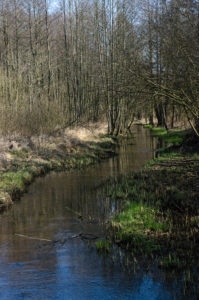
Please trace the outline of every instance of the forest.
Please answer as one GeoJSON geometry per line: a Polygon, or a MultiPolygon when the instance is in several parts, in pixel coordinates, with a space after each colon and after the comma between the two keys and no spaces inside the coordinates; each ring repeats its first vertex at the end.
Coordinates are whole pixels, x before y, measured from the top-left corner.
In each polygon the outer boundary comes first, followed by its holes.
{"type": "Polygon", "coordinates": [[[164,126],[166,130],[174,127],[175,123],[183,119],[187,120],[197,136],[199,135],[199,26],[199,2],[195,0],[66,0],[57,1],[55,6],[46,0],[0,0],[0,122],[1,134],[5,135],[13,132],[28,136],[44,133],[52,133],[59,129],[103,120],[108,123],[109,134],[117,135],[126,131],[135,119],[143,117],[152,125],[156,122],[158,126],[164,126]]]}
{"type": "Polygon", "coordinates": [[[149,300],[160,299],[199,300],[199,262],[198,257],[199,233],[199,0],[0,0],[0,299],[83,299],[144,299],[149,300]]]}

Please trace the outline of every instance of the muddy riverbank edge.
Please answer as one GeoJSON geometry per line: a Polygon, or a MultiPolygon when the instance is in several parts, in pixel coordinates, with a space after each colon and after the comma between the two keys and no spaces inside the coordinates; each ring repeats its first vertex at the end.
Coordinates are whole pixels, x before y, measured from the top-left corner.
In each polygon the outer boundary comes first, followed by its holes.
{"type": "Polygon", "coordinates": [[[106,134],[106,124],[93,124],[86,127],[78,127],[60,132],[50,136],[45,135],[33,137],[2,137],[0,140],[0,213],[13,205],[14,201],[20,199],[23,193],[27,191],[28,185],[32,183],[36,177],[44,175],[51,171],[66,171],[72,169],[83,168],[107,158],[116,155],[116,140],[112,137],[106,134]]]}
{"type": "MultiPolygon", "coordinates": [[[[118,178],[109,189],[108,196],[117,199],[124,200],[124,208],[122,212],[112,217],[108,226],[107,240],[110,246],[110,242],[114,242],[126,251],[131,254],[133,261],[143,261],[144,256],[152,259],[152,263],[156,262],[158,267],[172,271],[182,272],[185,284],[198,282],[197,276],[199,268],[198,258],[199,234],[199,204],[198,200],[199,192],[199,164],[198,141],[192,139],[189,135],[184,135],[179,131],[180,138],[183,136],[183,142],[171,147],[171,144],[161,152],[160,156],[148,163],[142,171],[118,178]]],[[[107,252],[107,243],[104,241],[105,249],[107,252]]],[[[148,261],[150,268],[150,259],[148,261]]]]}

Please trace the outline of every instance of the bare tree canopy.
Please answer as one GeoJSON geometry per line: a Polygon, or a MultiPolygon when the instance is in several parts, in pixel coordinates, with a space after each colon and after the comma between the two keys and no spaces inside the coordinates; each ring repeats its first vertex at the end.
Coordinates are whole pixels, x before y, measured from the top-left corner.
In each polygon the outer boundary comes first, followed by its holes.
{"type": "Polygon", "coordinates": [[[112,0],[61,0],[56,2],[56,9],[52,10],[52,5],[46,0],[0,0],[0,126],[2,134],[16,131],[25,134],[37,134],[43,132],[51,132],[58,126],[63,128],[75,124],[92,121],[107,120],[109,127],[109,132],[116,135],[126,130],[132,122],[135,116],[141,115],[149,119],[152,125],[155,117],[160,125],[174,127],[175,118],[183,115],[189,120],[198,135],[199,119],[199,2],[192,0],[144,0],[140,1],[112,0]]]}

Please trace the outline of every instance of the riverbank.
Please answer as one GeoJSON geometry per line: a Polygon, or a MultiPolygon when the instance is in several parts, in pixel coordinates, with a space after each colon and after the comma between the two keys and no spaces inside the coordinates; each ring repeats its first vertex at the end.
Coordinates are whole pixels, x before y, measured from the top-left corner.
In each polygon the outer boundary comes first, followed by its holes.
{"type": "Polygon", "coordinates": [[[115,155],[115,141],[113,138],[106,135],[107,129],[105,124],[92,124],[88,127],[78,127],[60,132],[56,132],[55,134],[50,136],[22,137],[5,137],[0,139],[0,212],[11,206],[15,200],[19,199],[23,193],[27,190],[27,186],[37,177],[45,174],[52,170],[57,171],[61,171],[78,168],[82,168],[100,161],[113,155],[115,155]]]}
{"type": "Polygon", "coordinates": [[[161,133],[164,138],[170,139],[169,146],[160,151],[156,159],[148,163],[144,169],[140,172],[134,173],[128,176],[124,176],[115,181],[109,190],[108,195],[115,199],[119,199],[124,201],[124,208],[122,212],[113,217],[110,221],[107,240],[114,242],[127,251],[131,253],[134,258],[141,258],[146,257],[156,262],[159,267],[172,271],[182,271],[185,283],[194,281],[199,267],[197,254],[199,243],[199,205],[198,201],[199,189],[199,155],[197,151],[197,142],[191,142],[191,137],[183,132],[179,131],[170,133],[166,137],[166,133],[161,133]],[[171,138],[175,140],[175,146],[171,146],[171,138]],[[183,142],[179,139],[182,138],[183,142]]]}

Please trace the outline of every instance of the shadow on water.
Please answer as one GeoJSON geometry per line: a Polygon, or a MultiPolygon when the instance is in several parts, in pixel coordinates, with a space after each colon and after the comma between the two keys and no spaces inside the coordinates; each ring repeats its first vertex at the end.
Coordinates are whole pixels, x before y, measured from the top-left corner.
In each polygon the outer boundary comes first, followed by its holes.
{"type": "Polygon", "coordinates": [[[105,257],[97,254],[94,244],[95,238],[104,236],[104,224],[109,216],[116,212],[120,207],[120,203],[105,197],[106,189],[103,184],[111,177],[117,177],[122,174],[127,174],[142,167],[146,162],[154,157],[156,146],[156,140],[150,136],[149,132],[138,125],[134,130],[135,137],[122,144],[119,149],[119,155],[85,170],[78,170],[62,173],[52,173],[43,178],[38,178],[31,186],[28,193],[9,211],[0,216],[0,299],[14,300],[21,299],[149,299],[183,299],[183,295],[179,293],[175,283],[165,274],[159,270],[152,272],[153,266],[150,271],[143,266],[127,268],[128,260],[118,249],[112,257],[105,257]],[[88,238],[88,234],[93,237],[94,241],[88,238]]]}

